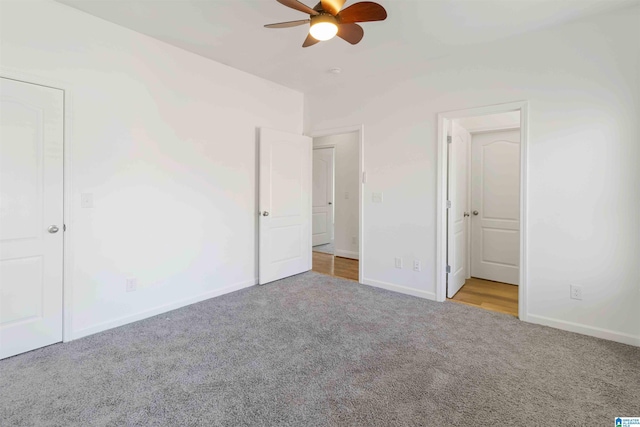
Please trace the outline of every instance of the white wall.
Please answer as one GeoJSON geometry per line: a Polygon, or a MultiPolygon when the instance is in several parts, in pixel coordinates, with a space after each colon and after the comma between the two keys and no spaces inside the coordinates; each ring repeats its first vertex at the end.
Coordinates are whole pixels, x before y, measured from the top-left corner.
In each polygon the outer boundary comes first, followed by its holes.
{"type": "Polygon", "coordinates": [[[471,133],[478,132],[491,131],[505,129],[512,129],[520,127],[520,112],[518,111],[504,113],[492,114],[480,116],[468,117],[457,119],[457,121],[460,125],[471,133]]]}
{"type": "Polygon", "coordinates": [[[307,130],[334,128],[363,122],[365,130],[364,166],[369,178],[364,190],[363,273],[364,282],[430,298],[435,296],[436,153],[437,113],[441,112],[523,100],[530,101],[528,272],[528,320],[640,345],[640,215],[640,175],[639,8],[635,7],[495,43],[492,47],[476,48],[468,54],[435,61],[422,76],[408,80],[363,80],[359,86],[326,88],[320,92],[307,94],[307,130]],[[423,261],[422,272],[393,268],[396,256],[423,261]],[[569,300],[569,284],[583,286],[583,301],[569,300]],[[384,202],[378,205],[371,202],[372,192],[383,192],[384,202]]]}
{"type": "Polygon", "coordinates": [[[1,65],[3,74],[22,75],[33,81],[65,85],[72,104],[68,137],[67,170],[72,190],[65,243],[72,249],[64,297],[71,314],[71,332],[66,338],[75,338],[256,283],[256,127],[265,126],[301,134],[303,102],[302,94],[173,47],[57,3],[1,1],[1,65]],[[94,193],[94,209],[80,209],[80,193],[94,193]],[[129,276],[138,278],[138,291],[125,293],[125,281],[129,276]]]}
{"type": "Polygon", "coordinates": [[[358,201],[359,193],[359,139],[357,131],[343,134],[331,135],[314,138],[313,143],[314,147],[330,145],[335,145],[335,187],[334,198],[335,202],[334,233],[335,255],[343,257],[358,259],[359,225],[359,205],[358,201]]]}

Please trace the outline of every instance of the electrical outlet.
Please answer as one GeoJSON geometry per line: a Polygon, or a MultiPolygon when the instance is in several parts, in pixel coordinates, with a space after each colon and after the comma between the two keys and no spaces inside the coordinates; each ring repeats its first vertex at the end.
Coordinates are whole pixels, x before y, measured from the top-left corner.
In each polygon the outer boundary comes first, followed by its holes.
{"type": "Polygon", "coordinates": [[[570,288],[570,298],[573,299],[578,300],[582,300],[582,290],[581,286],[575,285],[571,285],[570,288]]]}
{"type": "Polygon", "coordinates": [[[357,244],[357,238],[354,236],[352,236],[352,244],[355,245],[357,244]]]}
{"type": "Polygon", "coordinates": [[[132,292],[137,290],[137,279],[135,278],[127,278],[126,281],[126,292],[132,292]]]}
{"type": "Polygon", "coordinates": [[[421,264],[419,260],[415,260],[414,259],[413,270],[418,272],[421,271],[421,264]]]}
{"type": "Polygon", "coordinates": [[[344,197],[345,199],[349,199],[350,198],[349,196],[349,192],[345,192],[345,196],[344,197]]]}
{"type": "Polygon", "coordinates": [[[401,269],[403,266],[402,258],[395,257],[395,267],[399,269],[401,269]]]}

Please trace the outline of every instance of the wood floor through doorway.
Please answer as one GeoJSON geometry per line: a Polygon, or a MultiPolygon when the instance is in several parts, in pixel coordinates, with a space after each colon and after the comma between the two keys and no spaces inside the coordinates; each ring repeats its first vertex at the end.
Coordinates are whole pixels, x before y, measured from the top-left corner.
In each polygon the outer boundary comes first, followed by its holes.
{"type": "Polygon", "coordinates": [[[346,279],[358,281],[359,279],[359,261],[357,260],[347,258],[339,257],[329,254],[317,252],[313,252],[312,270],[316,272],[346,279]]]}
{"type": "Polygon", "coordinates": [[[518,286],[475,278],[471,278],[466,280],[463,286],[450,301],[480,307],[489,310],[518,316],[518,286]]]}

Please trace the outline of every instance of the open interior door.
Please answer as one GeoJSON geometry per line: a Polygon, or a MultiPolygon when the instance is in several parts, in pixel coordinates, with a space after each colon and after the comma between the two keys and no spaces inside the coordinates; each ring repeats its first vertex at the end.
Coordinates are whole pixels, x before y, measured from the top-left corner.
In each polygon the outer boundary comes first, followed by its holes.
{"type": "Polygon", "coordinates": [[[262,128],[260,132],[259,213],[259,283],[263,284],[307,271],[311,269],[311,203],[312,179],[312,140],[308,137],[275,130],[262,128]]]}
{"type": "Polygon", "coordinates": [[[452,298],[464,284],[467,278],[468,250],[468,163],[470,139],[470,134],[456,122],[452,120],[449,134],[451,138],[448,142],[448,200],[452,203],[447,212],[447,262],[449,269],[447,276],[447,297],[452,298]]]}
{"type": "Polygon", "coordinates": [[[63,323],[63,176],[64,106],[64,91],[8,79],[0,78],[0,321],[0,359],[62,341],[63,323]]]}

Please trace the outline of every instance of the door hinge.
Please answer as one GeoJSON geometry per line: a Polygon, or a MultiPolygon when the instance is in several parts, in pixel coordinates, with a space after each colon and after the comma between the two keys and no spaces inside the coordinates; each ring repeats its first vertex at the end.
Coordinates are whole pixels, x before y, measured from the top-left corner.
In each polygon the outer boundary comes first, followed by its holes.
{"type": "Polygon", "coordinates": [[[63,232],[67,231],[66,230],[66,224],[63,224],[63,232]]]}
{"type": "Polygon", "coordinates": [[[446,208],[449,209],[452,207],[452,202],[449,200],[447,200],[446,203],[446,208]]]}
{"type": "Polygon", "coordinates": [[[364,171],[363,170],[362,177],[362,182],[364,185],[367,181],[367,173],[364,171]]]}
{"type": "Polygon", "coordinates": [[[448,265],[446,267],[446,273],[449,274],[451,273],[451,267],[452,266],[448,265]]]}
{"type": "Polygon", "coordinates": [[[447,143],[450,143],[448,144],[452,143],[452,136],[447,136],[447,143]]]}

